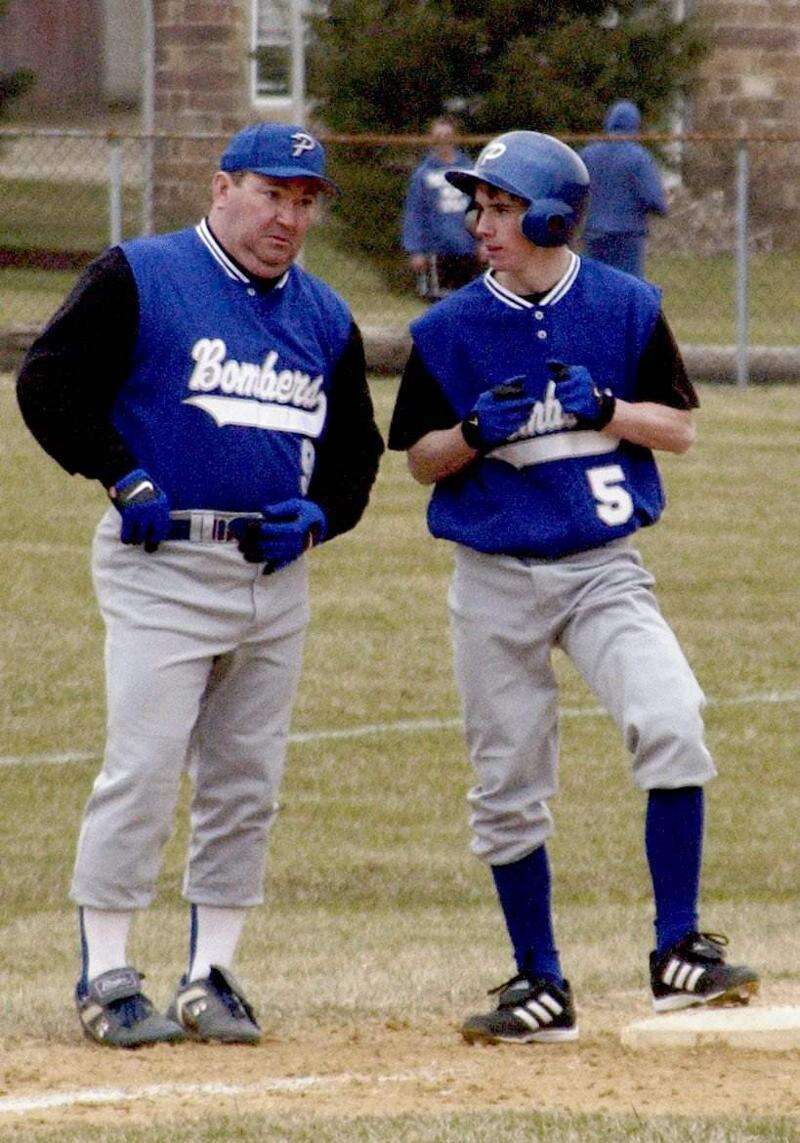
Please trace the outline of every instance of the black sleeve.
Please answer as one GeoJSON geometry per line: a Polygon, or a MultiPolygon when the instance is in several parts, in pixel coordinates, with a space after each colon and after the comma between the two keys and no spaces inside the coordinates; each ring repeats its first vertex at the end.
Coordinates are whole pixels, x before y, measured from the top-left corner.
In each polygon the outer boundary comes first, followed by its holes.
{"type": "Polygon", "coordinates": [[[441,389],[437,381],[428,370],[415,346],[405,366],[399,387],[388,436],[388,447],[393,450],[404,451],[408,449],[429,432],[453,427],[459,419],[441,389]]]}
{"type": "Polygon", "coordinates": [[[374,418],[373,406],[367,382],[363,342],[358,328],[353,322],[346,346],[334,369],[326,433],[318,447],[314,471],[308,490],[308,497],[323,508],[328,522],[327,539],[352,529],[358,522],[366,508],[384,446],[374,418]]]}
{"type": "Polygon", "coordinates": [[[24,360],[17,381],[17,396],[23,419],[41,446],[67,471],[98,480],[107,487],[138,464],[109,418],[114,399],[129,371],[138,329],[138,295],[131,268],[119,247],[113,247],[89,265],[56,314],[30,348],[24,360]]]}
{"type": "Polygon", "coordinates": [[[649,401],[683,410],[699,407],[699,399],[686,371],[678,346],[664,316],[661,312],[640,360],[638,369],[636,397],[640,401],[649,401]]]}

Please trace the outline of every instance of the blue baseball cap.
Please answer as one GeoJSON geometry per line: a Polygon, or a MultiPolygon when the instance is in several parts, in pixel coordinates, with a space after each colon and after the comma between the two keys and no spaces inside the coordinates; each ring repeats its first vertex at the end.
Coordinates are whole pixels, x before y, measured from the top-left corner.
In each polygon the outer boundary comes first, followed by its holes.
{"type": "Polygon", "coordinates": [[[232,137],[220,161],[220,169],[225,172],[246,171],[277,178],[307,178],[319,181],[326,190],[338,193],[339,187],[324,174],[325,152],[321,143],[303,127],[296,125],[263,122],[247,127],[232,137]]]}

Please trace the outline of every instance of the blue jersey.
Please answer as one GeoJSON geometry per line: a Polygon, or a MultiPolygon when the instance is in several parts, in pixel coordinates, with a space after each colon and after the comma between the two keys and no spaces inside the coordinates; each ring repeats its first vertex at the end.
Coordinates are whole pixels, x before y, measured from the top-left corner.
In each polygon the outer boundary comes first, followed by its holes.
{"type": "Polygon", "coordinates": [[[139,301],[138,334],[130,373],[118,394],[112,410],[112,422],[139,463],[165,491],[173,509],[258,510],[264,504],[305,494],[313,471],[316,443],[325,432],[331,375],[347,341],[351,319],[346,305],[329,287],[297,266],[292,266],[271,290],[258,289],[226,255],[204,222],[195,228],[125,243],[122,248],[135,278],[139,301]]]}
{"type": "MultiPolygon", "coordinates": [[[[584,230],[587,235],[611,233],[646,234],[648,213],[666,214],[667,204],[661,179],[655,160],[646,148],[632,139],[594,141],[580,152],[589,172],[591,183],[591,192],[584,230]]],[[[636,105],[624,100],[613,104],[605,118],[605,129],[610,134],[635,134],[640,130],[641,118],[636,105]]]]}
{"type": "Polygon", "coordinates": [[[522,439],[501,446],[435,486],[428,512],[431,534],[486,552],[553,558],[607,544],[657,520],[663,508],[663,493],[652,452],[602,432],[576,428],[562,412],[546,362],[551,359],[588,368],[598,386],[628,401],[634,398],[638,364],[660,312],[658,289],[613,269],[573,255],[568,273],[536,304],[502,287],[490,272],[449,297],[411,324],[413,340],[427,369],[435,377],[459,420],[467,416],[479,394],[511,378],[524,378],[525,389],[537,399],[522,439]]]}
{"type": "Polygon", "coordinates": [[[445,171],[455,166],[471,167],[471,161],[465,153],[458,151],[453,162],[445,162],[434,153],[427,156],[413,172],[407,193],[404,211],[402,240],[404,250],[410,254],[473,254],[476,243],[464,226],[464,217],[469,201],[465,195],[445,179],[445,171]]]}

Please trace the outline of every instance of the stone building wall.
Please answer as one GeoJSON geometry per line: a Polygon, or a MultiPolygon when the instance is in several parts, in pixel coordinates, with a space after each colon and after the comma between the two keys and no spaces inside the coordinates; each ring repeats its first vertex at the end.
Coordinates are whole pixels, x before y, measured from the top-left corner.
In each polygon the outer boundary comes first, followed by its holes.
{"type": "MultiPolygon", "coordinates": [[[[156,51],[155,70],[155,128],[157,132],[218,134],[226,137],[254,118],[249,99],[249,4],[232,0],[154,0],[156,51]]],[[[211,140],[161,140],[156,144],[154,169],[155,179],[154,222],[157,231],[194,221],[208,207],[210,182],[225,140],[211,140]]]]}
{"type": "MultiPolygon", "coordinates": [[[[739,135],[800,136],[800,0],[695,0],[695,10],[711,27],[712,53],[703,66],[701,83],[692,101],[691,128],[699,132],[739,135]]],[[[800,222],[800,143],[752,142],[748,148],[751,171],[751,205],[756,222],[771,224],[784,239],[796,239],[800,222]]],[[[689,166],[698,183],[731,186],[734,163],[734,146],[718,143],[695,147],[689,166]]]]}

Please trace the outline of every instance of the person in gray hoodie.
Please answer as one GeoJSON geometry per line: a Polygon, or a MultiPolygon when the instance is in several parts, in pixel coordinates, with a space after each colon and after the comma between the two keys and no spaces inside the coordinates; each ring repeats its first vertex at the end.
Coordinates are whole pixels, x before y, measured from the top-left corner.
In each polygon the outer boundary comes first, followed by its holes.
{"type": "MultiPolygon", "coordinates": [[[[591,143],[581,151],[581,156],[589,171],[591,183],[591,198],[584,231],[584,251],[589,256],[643,279],[648,216],[652,213],[662,215],[667,213],[667,203],[659,170],[652,156],[644,146],[632,139],[612,138],[591,143]]],[[[611,105],[605,116],[604,129],[608,135],[635,135],[640,131],[641,115],[635,104],[625,99],[611,105]]]]}

